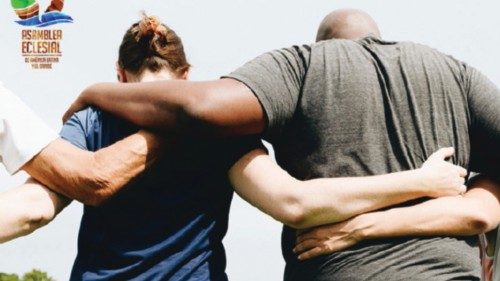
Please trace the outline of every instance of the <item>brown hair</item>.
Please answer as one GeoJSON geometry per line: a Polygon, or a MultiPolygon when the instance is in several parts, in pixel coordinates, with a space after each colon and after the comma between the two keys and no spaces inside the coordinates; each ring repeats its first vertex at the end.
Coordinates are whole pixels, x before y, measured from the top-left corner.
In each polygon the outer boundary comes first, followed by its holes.
{"type": "Polygon", "coordinates": [[[159,21],[157,17],[144,15],[143,13],[143,19],[130,27],[125,34],[119,49],[119,54],[118,63],[121,68],[135,74],[139,74],[145,70],[149,70],[153,72],[158,72],[163,68],[167,68],[180,78],[191,66],[187,61],[182,42],[175,32],[167,26],[159,21]]]}

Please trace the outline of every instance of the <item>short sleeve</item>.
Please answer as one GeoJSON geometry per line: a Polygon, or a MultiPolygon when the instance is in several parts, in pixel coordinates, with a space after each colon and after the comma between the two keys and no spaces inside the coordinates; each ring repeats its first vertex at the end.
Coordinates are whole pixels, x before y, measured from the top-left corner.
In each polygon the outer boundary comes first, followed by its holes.
{"type": "Polygon", "coordinates": [[[258,99],[264,109],[268,123],[265,138],[271,142],[281,135],[284,128],[293,117],[299,100],[303,83],[309,65],[311,48],[308,46],[295,46],[293,47],[274,51],[261,55],[230,74],[221,78],[230,78],[235,79],[241,82],[251,89],[258,99]]]}
{"type": "Polygon", "coordinates": [[[0,160],[5,166],[9,173],[14,174],[51,142],[58,138],[57,134],[50,128],[21,100],[0,83],[0,160]]]}
{"type": "Polygon", "coordinates": [[[486,77],[474,68],[467,68],[468,101],[471,120],[470,138],[471,142],[471,157],[470,170],[498,177],[500,173],[500,89],[486,77]]]}
{"type": "Polygon", "coordinates": [[[61,138],[69,142],[75,146],[79,148],[84,150],[88,150],[86,138],[85,129],[78,115],[85,112],[80,112],[73,115],[63,126],[60,132],[61,138]]]}

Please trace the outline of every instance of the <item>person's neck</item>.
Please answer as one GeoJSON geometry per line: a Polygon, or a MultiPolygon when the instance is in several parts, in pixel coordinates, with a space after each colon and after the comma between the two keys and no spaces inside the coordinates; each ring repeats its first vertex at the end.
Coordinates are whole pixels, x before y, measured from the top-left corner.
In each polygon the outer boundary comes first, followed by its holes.
{"type": "Polygon", "coordinates": [[[170,80],[174,79],[173,75],[169,72],[167,71],[153,72],[149,71],[145,71],[141,76],[137,82],[149,82],[165,80],[170,80]]]}

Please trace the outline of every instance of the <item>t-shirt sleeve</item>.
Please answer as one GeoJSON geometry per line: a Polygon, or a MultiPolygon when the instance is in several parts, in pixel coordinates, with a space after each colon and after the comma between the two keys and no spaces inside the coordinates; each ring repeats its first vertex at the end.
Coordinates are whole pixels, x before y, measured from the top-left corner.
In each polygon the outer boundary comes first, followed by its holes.
{"type": "Polygon", "coordinates": [[[500,177],[500,91],[496,85],[480,72],[473,68],[468,68],[467,71],[468,100],[471,122],[470,138],[471,142],[471,158],[470,169],[473,171],[486,174],[491,176],[500,177]]]}
{"type": "Polygon", "coordinates": [[[61,138],[69,142],[75,146],[79,148],[84,150],[88,150],[86,138],[86,133],[85,127],[81,120],[78,116],[85,113],[85,111],[83,111],[74,114],[63,126],[60,132],[61,138]]]}
{"type": "Polygon", "coordinates": [[[271,142],[281,135],[284,128],[293,117],[298,104],[304,79],[309,65],[310,55],[311,50],[309,46],[293,46],[295,47],[277,50],[264,54],[249,62],[229,75],[222,77],[235,79],[243,83],[252,90],[258,99],[262,106],[266,115],[268,123],[265,138],[271,142]]]}
{"type": "Polygon", "coordinates": [[[7,170],[10,174],[14,174],[51,142],[58,138],[57,134],[42,121],[24,102],[7,89],[0,84],[0,160],[5,166],[7,170]]]}

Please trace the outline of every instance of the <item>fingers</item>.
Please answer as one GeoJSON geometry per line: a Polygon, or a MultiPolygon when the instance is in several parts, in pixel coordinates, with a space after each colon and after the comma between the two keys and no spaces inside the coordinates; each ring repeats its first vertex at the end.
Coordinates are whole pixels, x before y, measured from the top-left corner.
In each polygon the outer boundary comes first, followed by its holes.
{"type": "Polygon", "coordinates": [[[465,185],[465,178],[461,177],[459,179],[459,184],[460,186],[465,185]]]}
{"type": "Polygon", "coordinates": [[[455,177],[456,180],[461,182],[461,185],[464,181],[465,183],[465,178],[467,175],[467,170],[466,170],[459,166],[453,165],[450,166],[446,168],[450,169],[447,171],[451,174],[449,175],[455,177]]]}
{"type": "Polygon", "coordinates": [[[353,245],[352,243],[348,243],[344,241],[343,242],[339,241],[335,242],[331,241],[307,240],[300,245],[297,245],[294,249],[294,253],[298,254],[298,259],[302,261],[313,258],[318,256],[330,254],[347,248],[353,245]]]}
{"type": "Polygon", "coordinates": [[[444,160],[450,157],[454,154],[454,148],[452,147],[445,147],[447,148],[442,148],[433,153],[429,158],[430,159],[439,159],[444,160]]]}
{"type": "Polygon", "coordinates": [[[458,178],[457,176],[455,181],[456,181],[454,185],[456,189],[457,193],[457,195],[462,195],[466,193],[467,189],[466,185],[465,184],[465,175],[461,172],[460,171],[460,175],[458,178]]]}
{"type": "Polygon", "coordinates": [[[318,237],[319,237],[318,233],[319,229],[317,227],[316,229],[310,230],[310,231],[299,234],[296,239],[296,243],[297,245],[305,241],[306,240],[314,240],[318,237]]]}
{"type": "Polygon", "coordinates": [[[462,178],[464,178],[467,176],[468,172],[465,168],[462,167],[448,162],[443,162],[444,166],[443,167],[447,169],[450,172],[452,172],[456,175],[462,178]]]}
{"type": "Polygon", "coordinates": [[[458,176],[456,179],[456,187],[459,189],[457,190],[459,195],[463,195],[467,190],[467,188],[465,184],[465,178],[467,174],[467,170],[459,166],[456,166],[456,171],[457,169],[458,176]]]}
{"type": "Polygon", "coordinates": [[[296,236],[299,237],[306,233],[307,233],[313,230],[313,228],[307,228],[305,229],[300,229],[296,230],[296,236]]]}
{"type": "Polygon", "coordinates": [[[462,185],[460,188],[459,194],[462,195],[466,193],[467,192],[467,188],[466,185],[462,185]]]}
{"type": "Polygon", "coordinates": [[[459,166],[457,166],[456,165],[457,169],[459,176],[465,178],[467,175],[467,170],[464,168],[459,166]]]}
{"type": "Polygon", "coordinates": [[[304,260],[313,258],[322,255],[333,252],[333,249],[328,246],[328,241],[320,240],[313,238],[306,238],[308,239],[303,239],[299,242],[298,242],[293,250],[294,254],[298,254],[298,259],[303,261],[304,260]]]}
{"type": "Polygon", "coordinates": [[[459,177],[458,176],[456,186],[458,186],[458,191],[460,195],[464,195],[467,190],[467,188],[465,184],[466,179],[465,179],[468,173],[467,170],[462,167],[458,166],[455,166],[455,168],[459,177]]]}
{"type": "Polygon", "coordinates": [[[303,253],[298,256],[298,259],[302,261],[316,257],[323,255],[325,251],[323,249],[319,247],[316,247],[312,249],[303,253]]]}
{"type": "Polygon", "coordinates": [[[322,244],[321,243],[321,242],[316,239],[308,239],[296,244],[296,245],[293,250],[294,253],[299,254],[303,253],[313,248],[315,248],[322,244]]]}
{"type": "Polygon", "coordinates": [[[353,236],[351,231],[347,231],[331,230],[338,228],[340,224],[336,224],[321,228],[316,228],[308,232],[299,235],[296,240],[296,245],[293,250],[294,254],[298,254],[298,260],[304,260],[323,255],[329,254],[346,249],[358,243],[362,238],[353,236]]]}
{"type": "Polygon", "coordinates": [[[311,231],[305,235],[302,235],[297,238],[296,246],[294,247],[293,252],[298,255],[298,260],[304,260],[316,257],[322,255],[333,253],[346,248],[354,244],[352,241],[347,240],[340,237],[321,237],[316,234],[310,234],[315,231],[311,231]]]}

